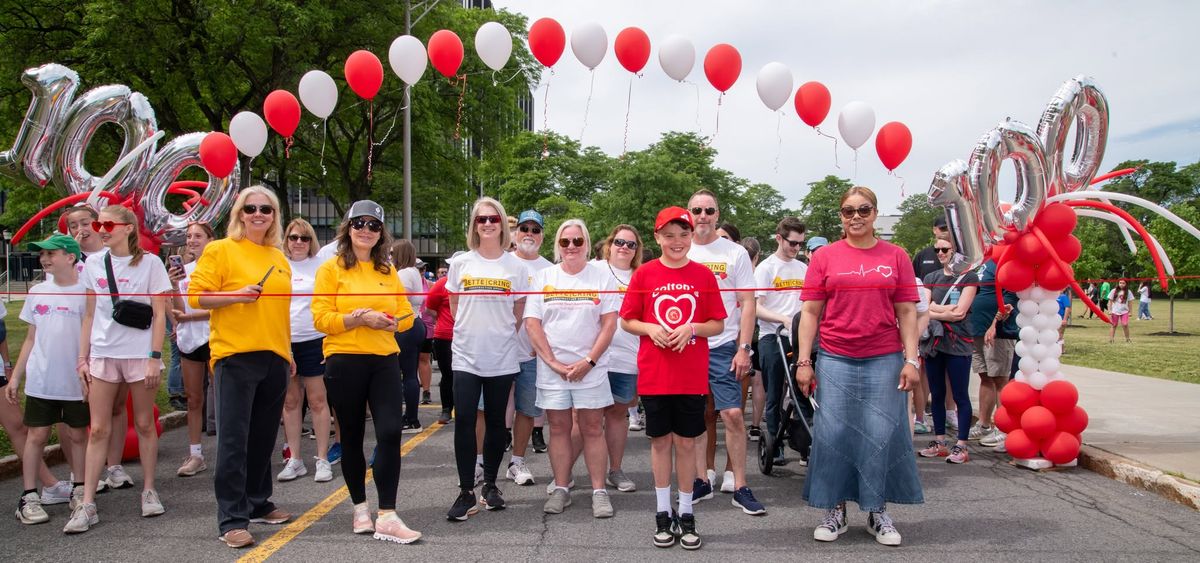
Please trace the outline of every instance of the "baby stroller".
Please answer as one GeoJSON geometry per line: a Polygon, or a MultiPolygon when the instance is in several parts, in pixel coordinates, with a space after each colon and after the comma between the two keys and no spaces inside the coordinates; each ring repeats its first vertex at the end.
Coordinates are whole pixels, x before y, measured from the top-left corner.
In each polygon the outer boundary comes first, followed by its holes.
{"type": "MultiPolygon", "coordinates": [[[[812,399],[801,394],[795,380],[795,365],[798,353],[798,343],[796,338],[792,338],[791,350],[784,350],[782,339],[782,326],[776,332],[777,338],[776,342],[780,349],[781,356],[785,358],[785,381],[779,428],[774,434],[766,433],[758,443],[758,459],[760,471],[765,475],[772,475],[776,445],[782,443],[800,454],[803,461],[807,462],[812,442],[812,430],[815,411],[815,403],[812,399]]],[[[793,317],[791,334],[797,336],[800,312],[793,317]]]]}

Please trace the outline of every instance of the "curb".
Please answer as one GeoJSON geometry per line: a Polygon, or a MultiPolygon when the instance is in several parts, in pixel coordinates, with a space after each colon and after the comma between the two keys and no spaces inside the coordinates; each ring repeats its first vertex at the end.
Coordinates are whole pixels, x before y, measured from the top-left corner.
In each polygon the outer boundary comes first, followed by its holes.
{"type": "MultiPolygon", "coordinates": [[[[18,457],[14,454],[0,458],[0,479],[6,479],[12,477],[19,477],[22,473],[22,464],[18,457]]],[[[186,411],[176,411],[160,416],[158,420],[164,432],[186,425],[186,411]]],[[[54,444],[45,447],[43,454],[43,459],[48,466],[64,462],[65,458],[60,445],[54,444]]]]}
{"type": "Polygon", "coordinates": [[[1079,463],[1082,467],[1105,476],[1157,494],[1167,499],[1200,511],[1200,484],[1168,474],[1164,472],[1094,446],[1083,445],[1078,456],[1079,463]]]}

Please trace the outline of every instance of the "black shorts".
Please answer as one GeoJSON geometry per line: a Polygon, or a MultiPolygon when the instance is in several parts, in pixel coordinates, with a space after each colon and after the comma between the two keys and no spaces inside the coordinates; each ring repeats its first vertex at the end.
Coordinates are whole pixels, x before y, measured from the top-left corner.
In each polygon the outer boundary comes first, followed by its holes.
{"type": "Polygon", "coordinates": [[[706,395],[642,395],[641,399],[645,415],[645,431],[647,436],[654,438],[673,434],[687,438],[699,437],[706,429],[705,423],[706,395]]]}
{"type": "Polygon", "coordinates": [[[65,423],[72,428],[86,428],[90,423],[89,406],[82,401],[53,400],[30,396],[26,396],[25,410],[23,420],[26,427],[48,427],[61,422],[65,423]]]}
{"type": "Polygon", "coordinates": [[[293,342],[291,346],[293,359],[296,365],[297,375],[301,377],[317,377],[325,375],[325,368],[323,352],[323,337],[303,342],[293,342]]]}
{"type": "MultiPolygon", "coordinates": [[[[423,354],[432,354],[434,350],[433,347],[433,338],[431,337],[423,340],[418,351],[423,354]]],[[[432,334],[432,331],[429,331],[429,334],[432,334]]]]}
{"type": "Polygon", "coordinates": [[[179,350],[180,357],[187,360],[195,362],[207,364],[210,359],[210,348],[207,342],[189,354],[179,350]]]}

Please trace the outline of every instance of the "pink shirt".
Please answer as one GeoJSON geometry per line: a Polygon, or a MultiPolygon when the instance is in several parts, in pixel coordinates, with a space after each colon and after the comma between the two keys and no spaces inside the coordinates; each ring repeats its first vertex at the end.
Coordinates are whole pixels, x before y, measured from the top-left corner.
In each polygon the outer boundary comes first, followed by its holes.
{"type": "Polygon", "coordinates": [[[894,308],[894,303],[919,301],[912,264],[906,252],[899,247],[881,240],[871,249],[856,249],[842,240],[821,248],[814,256],[808,268],[801,297],[803,301],[825,301],[824,315],[819,322],[819,346],[829,353],[856,358],[865,358],[902,351],[903,347],[894,308]]]}

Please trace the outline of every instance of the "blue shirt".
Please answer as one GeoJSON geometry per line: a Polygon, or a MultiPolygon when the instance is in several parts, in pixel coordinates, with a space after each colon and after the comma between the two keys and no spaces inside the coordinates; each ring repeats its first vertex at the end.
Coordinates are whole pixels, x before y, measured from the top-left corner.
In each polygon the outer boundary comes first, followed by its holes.
{"type": "MultiPolygon", "coordinates": [[[[998,312],[998,308],[995,292],[996,262],[989,260],[983,264],[979,270],[979,287],[966,321],[971,335],[982,337],[992,325],[998,312]]],[[[1015,339],[1018,333],[1015,311],[1006,320],[997,327],[997,337],[1015,339]]],[[[1003,291],[1002,296],[1006,305],[1012,305],[1015,309],[1018,298],[1013,292],[1003,291]]]]}
{"type": "Polygon", "coordinates": [[[1068,294],[1064,292],[1058,296],[1057,301],[1059,308],[1058,314],[1060,318],[1065,318],[1066,313],[1066,309],[1070,307],[1071,303],[1071,298],[1068,294]]]}

